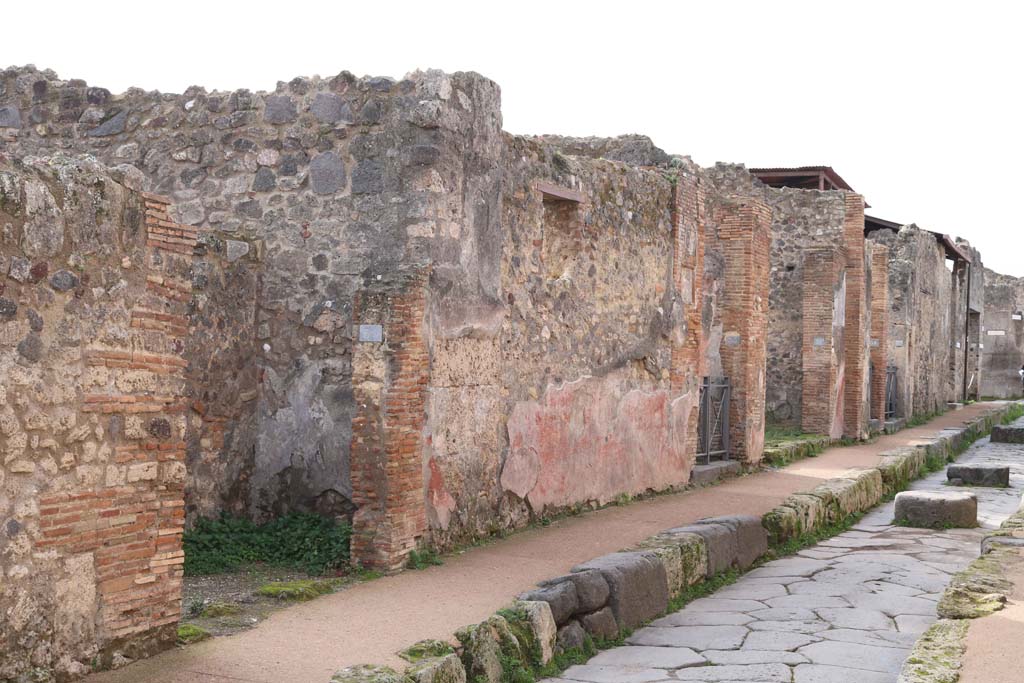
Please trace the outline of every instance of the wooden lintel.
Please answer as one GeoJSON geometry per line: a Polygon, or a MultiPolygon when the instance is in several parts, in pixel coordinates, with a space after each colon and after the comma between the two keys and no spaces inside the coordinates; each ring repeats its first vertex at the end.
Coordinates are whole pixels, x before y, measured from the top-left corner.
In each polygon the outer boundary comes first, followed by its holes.
{"type": "Polygon", "coordinates": [[[546,181],[537,181],[535,188],[546,197],[556,200],[573,202],[578,203],[585,203],[585,197],[581,192],[556,185],[546,181]]]}

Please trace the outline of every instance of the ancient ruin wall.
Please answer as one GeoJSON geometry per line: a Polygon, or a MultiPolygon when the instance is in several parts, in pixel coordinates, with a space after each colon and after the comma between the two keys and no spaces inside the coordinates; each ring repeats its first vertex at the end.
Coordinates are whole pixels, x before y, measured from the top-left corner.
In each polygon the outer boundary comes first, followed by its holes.
{"type": "MultiPolygon", "coordinates": [[[[196,367],[197,378],[224,379],[232,367],[252,366],[222,390],[197,403],[190,419],[204,425],[204,433],[189,441],[189,510],[202,515],[228,508],[259,518],[295,509],[312,509],[328,514],[350,513],[354,507],[350,470],[351,425],[355,408],[351,385],[353,340],[352,302],[357,290],[401,288],[416,268],[432,260],[457,263],[478,247],[470,236],[499,220],[493,200],[479,215],[451,213],[478,200],[465,169],[486,164],[485,158],[460,156],[464,146],[447,144],[449,137],[501,130],[495,85],[475,75],[415,74],[400,82],[382,78],[357,79],[346,73],[330,79],[296,79],[269,93],[209,92],[197,87],[175,96],[132,89],[122,95],[30,68],[3,71],[0,83],[7,151],[18,156],[45,149],[84,150],[106,162],[139,168],[147,188],[173,198],[175,216],[185,224],[214,229],[238,238],[220,242],[231,263],[223,278],[214,276],[210,285],[229,287],[209,294],[212,305],[234,301],[246,306],[257,291],[253,312],[257,343],[226,343],[215,367],[196,367]]],[[[476,277],[495,293],[497,270],[476,277]]],[[[496,241],[482,240],[481,250],[496,241]]]]}
{"type": "Polygon", "coordinates": [[[121,657],[133,658],[173,644],[180,607],[187,387],[182,354],[192,293],[191,272],[196,233],[169,220],[164,199],[141,196],[112,179],[95,160],[57,157],[25,160],[15,166],[0,157],[0,389],[0,581],[0,679],[39,675],[76,676],[121,657]]]}
{"type": "MultiPolygon", "coordinates": [[[[677,231],[676,189],[665,171],[565,154],[539,140],[506,137],[503,164],[501,219],[502,234],[500,298],[473,327],[434,329],[429,405],[428,510],[434,541],[443,544],[523,524],[531,515],[573,506],[605,503],[619,496],[686,484],[692,464],[692,414],[696,405],[696,383],[691,379],[684,390],[672,390],[673,348],[686,342],[685,310],[697,308],[692,297],[700,295],[691,264],[686,285],[691,296],[682,306],[676,299],[674,280],[677,231]],[[566,190],[575,195],[568,200],[556,194],[566,190]]],[[[686,248],[696,247],[695,220],[686,226],[686,248]]],[[[693,379],[696,365],[681,369],[693,379]]]]}
{"type": "Polygon", "coordinates": [[[958,336],[953,332],[951,314],[952,274],[946,266],[945,251],[933,234],[913,226],[905,226],[897,233],[888,229],[871,232],[871,241],[885,245],[889,250],[888,282],[889,310],[889,360],[897,369],[898,397],[897,416],[905,418],[930,414],[945,408],[952,395],[951,351],[958,336]]]}
{"type": "Polygon", "coordinates": [[[713,187],[720,193],[763,198],[772,213],[767,349],[766,408],[768,421],[796,426],[800,425],[803,409],[803,326],[802,321],[805,254],[808,249],[820,247],[844,247],[844,221],[847,212],[843,193],[769,187],[762,184],[741,166],[719,164],[708,170],[708,177],[713,187]]]}
{"type": "Polygon", "coordinates": [[[981,396],[1002,398],[1019,397],[1022,393],[1022,383],[1017,371],[1024,365],[1024,279],[999,274],[985,268],[984,273],[984,330],[981,334],[981,359],[982,367],[981,396]]]}

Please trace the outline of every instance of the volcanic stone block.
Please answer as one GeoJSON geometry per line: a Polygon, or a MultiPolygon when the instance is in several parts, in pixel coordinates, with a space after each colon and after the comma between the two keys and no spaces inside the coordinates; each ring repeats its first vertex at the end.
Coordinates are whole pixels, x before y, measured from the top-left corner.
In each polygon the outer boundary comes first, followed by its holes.
{"type": "Polygon", "coordinates": [[[963,485],[994,487],[1007,487],[1009,483],[1009,466],[977,464],[971,465],[959,465],[955,464],[947,467],[947,478],[951,483],[957,480],[963,485]]]}
{"type": "Polygon", "coordinates": [[[729,569],[738,562],[739,552],[737,534],[735,529],[725,524],[717,523],[710,519],[700,523],[680,528],[679,530],[695,534],[703,538],[707,553],[707,576],[709,577],[729,569]]]}
{"type": "Polygon", "coordinates": [[[607,582],[610,590],[608,603],[620,628],[633,628],[665,611],[668,605],[668,585],[665,567],[654,553],[647,552],[620,552],[599,557],[573,568],[573,572],[599,570],[607,582]]]}
{"type": "Polygon", "coordinates": [[[992,428],[991,437],[992,443],[1007,443],[1024,444],[1024,427],[1016,426],[996,426],[992,428]]]}
{"type": "Polygon", "coordinates": [[[736,535],[736,562],[741,569],[746,569],[767,552],[768,548],[768,534],[762,524],[761,517],[750,515],[733,515],[716,517],[698,521],[696,525],[720,524],[726,526],[736,535]]]}
{"type": "Polygon", "coordinates": [[[546,602],[550,607],[555,623],[559,625],[565,624],[578,609],[578,599],[575,585],[570,579],[556,583],[553,582],[540,588],[521,595],[520,599],[526,601],[539,601],[546,602]]]}
{"type": "Polygon", "coordinates": [[[977,526],[977,499],[973,493],[959,492],[905,491],[897,494],[895,501],[895,517],[897,521],[913,527],[934,528],[954,527],[959,528],[969,528],[977,526]]]}

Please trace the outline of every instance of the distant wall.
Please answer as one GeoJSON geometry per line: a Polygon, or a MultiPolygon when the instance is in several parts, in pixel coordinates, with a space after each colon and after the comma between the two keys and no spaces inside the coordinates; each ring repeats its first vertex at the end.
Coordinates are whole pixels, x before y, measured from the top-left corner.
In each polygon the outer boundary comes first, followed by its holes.
{"type": "Polygon", "coordinates": [[[984,275],[985,291],[984,330],[980,334],[982,373],[980,395],[1002,398],[1020,397],[1022,393],[1022,383],[1017,371],[1024,365],[1024,279],[999,274],[985,268],[984,275]]]}

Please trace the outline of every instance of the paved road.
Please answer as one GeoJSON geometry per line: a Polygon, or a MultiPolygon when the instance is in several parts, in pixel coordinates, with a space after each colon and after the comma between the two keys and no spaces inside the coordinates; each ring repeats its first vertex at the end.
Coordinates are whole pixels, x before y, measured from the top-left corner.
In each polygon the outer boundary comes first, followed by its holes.
{"type": "MultiPolygon", "coordinates": [[[[893,683],[918,636],[936,620],[936,604],[951,575],[976,558],[983,529],[932,531],[891,526],[893,503],[875,508],[851,530],[788,558],[773,561],[744,575],[739,581],[635,632],[628,640],[628,645],[602,652],[585,664],[568,669],[560,679],[548,679],[545,683],[655,683],[665,681],[779,683],[893,683]]],[[[983,527],[994,528],[1017,509],[1024,486],[1024,447],[991,443],[986,438],[967,451],[957,462],[996,462],[1012,465],[1010,489],[968,489],[978,496],[979,520],[983,527]]],[[[945,470],[914,483],[913,488],[923,490],[945,489],[945,470]]]]}

